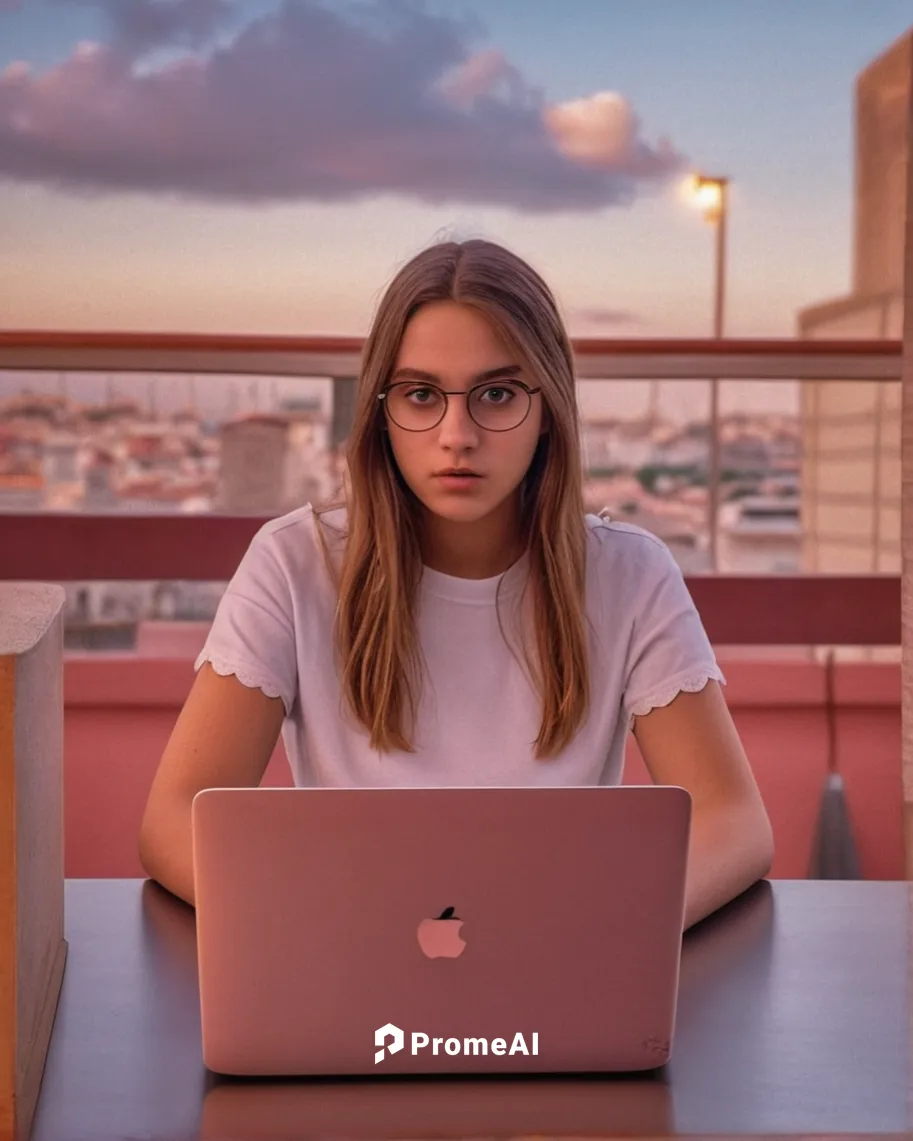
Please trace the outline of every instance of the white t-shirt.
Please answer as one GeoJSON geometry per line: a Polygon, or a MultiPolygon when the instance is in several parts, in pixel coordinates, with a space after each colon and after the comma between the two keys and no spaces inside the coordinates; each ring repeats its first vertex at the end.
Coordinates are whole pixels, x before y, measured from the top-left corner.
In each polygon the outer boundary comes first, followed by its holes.
{"type": "MultiPolygon", "coordinates": [[[[515,639],[516,661],[499,628],[494,599],[501,578],[499,608],[508,636],[527,565],[526,555],[503,575],[483,580],[461,579],[423,568],[416,620],[427,668],[413,741],[418,751],[383,753],[369,746],[369,736],[344,705],[334,663],[333,632],[335,593],[315,532],[315,516],[310,504],[266,523],[255,536],[224,593],[195,670],[208,660],[219,675],[234,674],[245,685],[283,699],[286,714],[282,734],[296,787],[613,785],[621,782],[626,738],[634,716],[670,702],[679,691],[699,691],[711,678],[726,683],[677,563],[661,539],[636,526],[587,514],[587,614],[590,620],[591,709],[587,721],[567,748],[556,758],[537,760],[534,754],[541,714],[538,696],[522,665],[523,655],[515,639]]],[[[322,516],[334,529],[345,528],[344,508],[322,516]]]]}

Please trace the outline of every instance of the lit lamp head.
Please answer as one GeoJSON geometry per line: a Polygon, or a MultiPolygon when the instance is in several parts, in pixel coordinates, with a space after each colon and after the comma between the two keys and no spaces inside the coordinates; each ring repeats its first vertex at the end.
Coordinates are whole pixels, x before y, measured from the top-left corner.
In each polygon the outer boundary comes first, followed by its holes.
{"type": "Polygon", "coordinates": [[[695,174],[690,179],[688,185],[690,196],[697,206],[703,209],[706,220],[711,221],[716,221],[720,218],[724,204],[724,189],[728,180],[722,177],[695,174]]]}

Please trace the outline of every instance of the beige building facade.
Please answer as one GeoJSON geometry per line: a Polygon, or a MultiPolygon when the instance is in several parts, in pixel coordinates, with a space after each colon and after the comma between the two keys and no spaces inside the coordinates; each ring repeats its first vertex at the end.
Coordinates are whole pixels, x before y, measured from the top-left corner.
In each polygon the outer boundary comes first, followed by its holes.
{"type": "MultiPolygon", "coordinates": [[[[801,568],[804,573],[901,574],[901,384],[897,382],[815,381],[801,385],[802,439],[801,568]]],[[[913,73],[913,27],[856,77],[855,176],[852,285],[848,296],[811,306],[798,313],[798,337],[823,339],[901,339],[903,322],[904,218],[908,156],[907,119],[913,73]]],[[[897,657],[892,651],[848,651],[846,656],[897,657]]]]}
{"type": "MultiPolygon", "coordinates": [[[[808,573],[900,573],[900,382],[822,381],[802,383],[802,570],[808,573]]],[[[858,75],[856,87],[856,153],[852,289],[847,297],[810,306],[798,314],[798,336],[809,339],[900,339],[902,334],[903,229],[907,147],[905,130],[913,64],[913,28],[858,75]]]]}

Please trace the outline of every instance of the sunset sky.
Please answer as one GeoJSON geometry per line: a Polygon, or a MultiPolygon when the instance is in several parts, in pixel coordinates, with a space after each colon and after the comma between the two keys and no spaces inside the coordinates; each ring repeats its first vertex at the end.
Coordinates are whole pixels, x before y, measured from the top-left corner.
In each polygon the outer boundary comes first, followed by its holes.
{"type": "Polygon", "coordinates": [[[440,0],[367,3],[249,0],[0,0],[0,325],[7,327],[349,333],[364,334],[379,293],[400,262],[443,233],[492,236],[531,260],[554,285],[574,335],[703,336],[712,330],[713,230],[680,195],[681,178],[695,166],[732,176],[727,334],[792,336],[797,308],[846,292],[850,277],[854,83],[857,73],[913,24],[909,0],[440,0]]]}

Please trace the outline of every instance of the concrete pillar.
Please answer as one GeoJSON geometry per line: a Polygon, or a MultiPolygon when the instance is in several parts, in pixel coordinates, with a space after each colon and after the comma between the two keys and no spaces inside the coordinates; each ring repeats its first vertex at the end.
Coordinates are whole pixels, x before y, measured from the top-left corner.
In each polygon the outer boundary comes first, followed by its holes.
{"type": "Polygon", "coordinates": [[[29,1136],[46,1060],[64,972],[67,946],[64,935],[63,760],[63,623],[65,592],[58,584],[0,582],[0,1138],[24,1141],[29,1136]]]}

